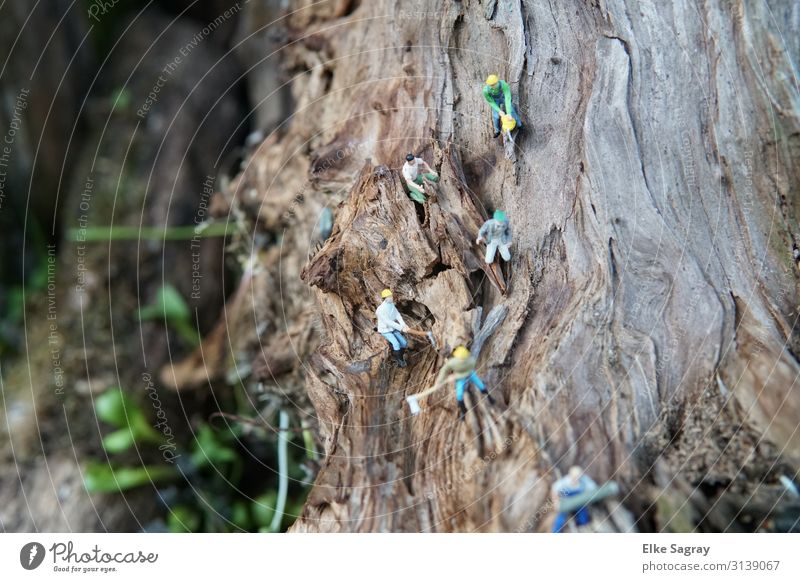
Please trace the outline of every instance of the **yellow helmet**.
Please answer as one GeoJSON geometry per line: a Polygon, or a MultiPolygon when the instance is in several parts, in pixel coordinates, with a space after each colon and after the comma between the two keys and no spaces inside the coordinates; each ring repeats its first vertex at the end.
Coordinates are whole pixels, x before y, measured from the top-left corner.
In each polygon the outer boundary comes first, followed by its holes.
{"type": "Polygon", "coordinates": [[[516,120],[510,115],[504,115],[501,120],[503,131],[512,131],[516,126],[516,120]]]}
{"type": "Polygon", "coordinates": [[[388,297],[391,297],[393,294],[391,290],[387,288],[388,289],[384,289],[381,293],[381,298],[384,299],[388,297]]]}
{"type": "Polygon", "coordinates": [[[465,359],[470,356],[470,351],[464,346],[457,346],[453,352],[453,356],[457,358],[465,359]]]}
{"type": "Polygon", "coordinates": [[[492,74],[487,77],[486,81],[486,85],[487,85],[491,86],[496,84],[499,82],[499,78],[496,74],[492,74]]]}

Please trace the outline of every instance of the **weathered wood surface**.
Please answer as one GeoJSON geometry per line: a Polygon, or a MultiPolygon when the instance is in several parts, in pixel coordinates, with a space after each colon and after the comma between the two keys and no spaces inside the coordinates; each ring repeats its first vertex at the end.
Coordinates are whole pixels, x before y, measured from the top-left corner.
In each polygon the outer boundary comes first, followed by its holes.
{"type": "Polygon", "coordinates": [[[795,70],[798,25],[789,2],[487,2],[465,1],[331,3],[331,13],[302,7],[287,20],[296,40],[285,48],[296,111],[281,136],[271,136],[254,155],[234,189],[240,199],[255,198],[262,228],[281,235],[280,291],[287,319],[316,310],[321,343],[305,371],[305,382],[325,443],[325,461],[295,531],[544,530],[552,515],[546,502],[551,481],[573,463],[583,464],[596,479],[620,482],[625,518],[601,520],[604,528],[686,528],[743,530],[774,527],[768,516],[783,511],[778,476],[795,473],[800,456],[796,253],[799,122],[795,70]],[[389,365],[384,341],[372,330],[379,291],[392,286],[406,318],[431,327],[446,349],[471,340],[477,308],[508,307],[507,318],[482,348],[479,371],[503,405],[494,411],[482,405],[459,425],[452,391],[442,391],[419,417],[410,417],[403,398],[430,385],[443,359],[431,346],[414,344],[405,370],[389,365]],[[474,234],[485,216],[498,206],[508,211],[516,235],[505,298],[485,278],[474,234]],[[480,96],[482,80],[493,72],[510,81],[527,126],[517,139],[516,163],[505,159],[500,143],[491,139],[488,109],[480,96]],[[399,169],[408,150],[421,154],[442,175],[434,196],[423,208],[404,196],[399,169]],[[316,251],[314,223],[325,205],[336,207],[333,236],[316,251]]]}

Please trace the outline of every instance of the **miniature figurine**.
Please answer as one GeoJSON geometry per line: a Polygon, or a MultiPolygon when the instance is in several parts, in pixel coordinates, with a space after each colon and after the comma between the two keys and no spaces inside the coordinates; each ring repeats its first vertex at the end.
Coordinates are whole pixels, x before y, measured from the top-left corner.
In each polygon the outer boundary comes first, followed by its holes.
{"type": "Polygon", "coordinates": [[[412,152],[406,155],[406,161],[402,169],[403,176],[409,188],[411,198],[417,202],[422,203],[426,201],[423,179],[434,183],[438,181],[438,176],[422,158],[416,158],[412,152]]]}
{"type": "Polygon", "coordinates": [[[476,243],[480,245],[483,241],[487,243],[485,262],[490,265],[494,260],[496,252],[498,249],[503,260],[510,261],[511,257],[509,251],[509,247],[512,241],[512,232],[505,212],[501,210],[496,210],[492,219],[487,220],[480,229],[476,243]]]}
{"type": "Polygon", "coordinates": [[[384,289],[381,293],[381,297],[383,301],[376,311],[376,315],[378,320],[378,331],[391,345],[396,363],[401,367],[406,367],[406,362],[404,356],[404,352],[408,343],[403,333],[409,329],[394,304],[392,291],[389,289],[384,289]]]}
{"type": "Polygon", "coordinates": [[[477,385],[481,393],[486,395],[491,405],[496,403],[486,389],[484,384],[475,371],[476,361],[465,346],[459,346],[453,352],[453,356],[445,362],[438,375],[434,386],[415,394],[407,396],[406,400],[412,415],[416,415],[421,412],[420,401],[443,387],[451,375],[456,381],[456,396],[459,408],[459,417],[462,422],[465,418],[466,410],[463,400],[464,391],[468,388],[468,382],[477,385]]]}
{"type": "Polygon", "coordinates": [[[522,129],[522,124],[520,119],[512,104],[512,97],[510,88],[507,82],[498,78],[496,74],[492,74],[486,79],[486,83],[483,89],[483,95],[485,99],[489,104],[492,110],[492,120],[494,129],[494,133],[493,137],[497,138],[501,132],[501,117],[504,115],[510,115],[516,123],[509,127],[508,131],[518,128],[522,129]]]}
{"type": "Polygon", "coordinates": [[[591,517],[588,508],[590,501],[574,510],[564,511],[561,506],[561,499],[587,494],[597,490],[598,486],[591,478],[584,474],[583,469],[578,466],[574,466],[569,469],[568,474],[555,482],[551,490],[551,501],[559,510],[552,529],[553,534],[562,532],[570,518],[574,517],[574,521],[577,526],[583,526],[591,523],[591,517]]]}
{"type": "Polygon", "coordinates": [[[458,346],[453,352],[453,356],[444,363],[437,377],[436,385],[442,384],[450,373],[455,377],[456,397],[459,409],[459,420],[464,421],[466,413],[466,407],[464,403],[464,392],[468,387],[469,382],[476,385],[481,393],[486,395],[491,405],[494,404],[494,400],[487,390],[483,382],[478,376],[475,370],[476,366],[476,360],[471,355],[469,350],[464,346],[458,346]]]}

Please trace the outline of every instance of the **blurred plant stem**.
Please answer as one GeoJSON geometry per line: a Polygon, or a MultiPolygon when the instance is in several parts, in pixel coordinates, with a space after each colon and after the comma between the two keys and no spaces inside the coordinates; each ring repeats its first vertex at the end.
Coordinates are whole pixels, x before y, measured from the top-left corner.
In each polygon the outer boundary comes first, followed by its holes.
{"type": "Polygon", "coordinates": [[[224,236],[232,234],[238,230],[238,225],[231,223],[204,223],[203,225],[187,226],[176,226],[165,228],[157,227],[107,226],[91,227],[83,229],[73,228],[67,231],[66,240],[73,242],[94,242],[132,240],[153,240],[157,241],[176,240],[190,240],[196,237],[205,238],[224,236]]]}

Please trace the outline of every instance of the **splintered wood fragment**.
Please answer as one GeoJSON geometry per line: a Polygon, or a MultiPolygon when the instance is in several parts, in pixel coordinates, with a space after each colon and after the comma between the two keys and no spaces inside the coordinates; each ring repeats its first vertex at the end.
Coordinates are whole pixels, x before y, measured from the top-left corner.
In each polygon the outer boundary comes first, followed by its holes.
{"type": "Polygon", "coordinates": [[[512,162],[516,162],[515,139],[511,132],[505,131],[504,134],[504,152],[506,159],[512,162]]]}
{"type": "Polygon", "coordinates": [[[500,292],[505,296],[507,289],[502,273],[499,268],[497,262],[493,263],[485,270],[489,272],[494,283],[500,292]]]}
{"type": "Polygon", "coordinates": [[[472,334],[473,338],[477,338],[481,328],[483,310],[483,306],[478,306],[474,311],[473,319],[472,324],[472,334]]]}
{"type": "Polygon", "coordinates": [[[477,358],[482,350],[483,346],[487,340],[504,321],[509,311],[507,305],[504,304],[496,306],[492,309],[475,335],[471,348],[472,354],[477,358]]]}

